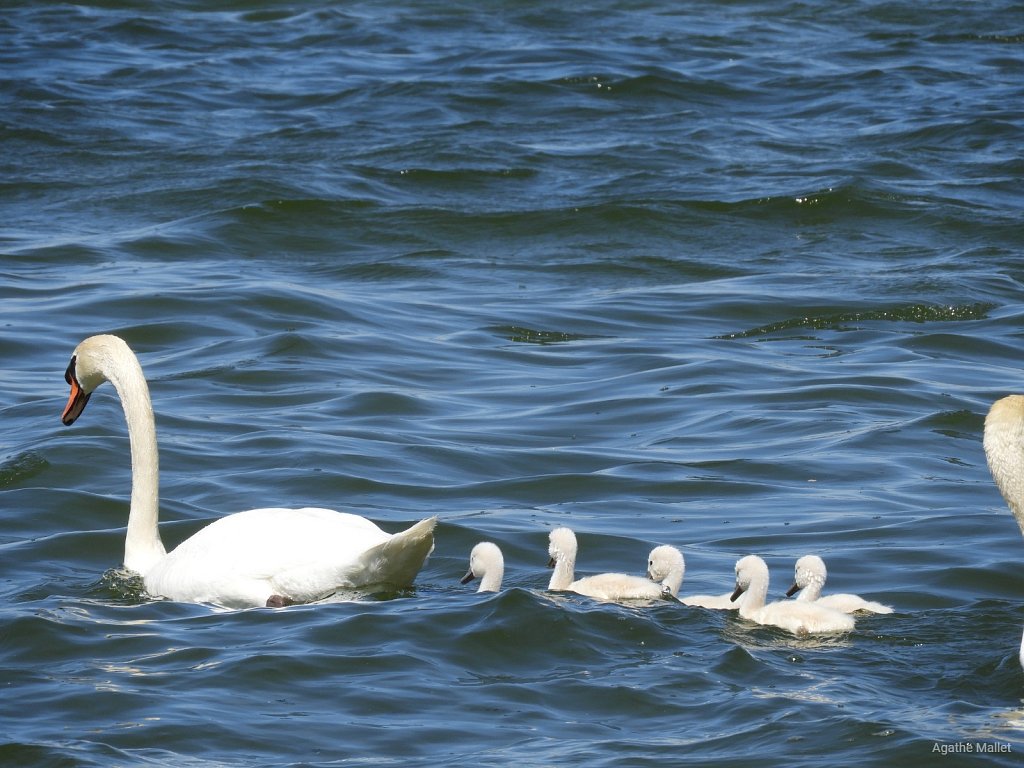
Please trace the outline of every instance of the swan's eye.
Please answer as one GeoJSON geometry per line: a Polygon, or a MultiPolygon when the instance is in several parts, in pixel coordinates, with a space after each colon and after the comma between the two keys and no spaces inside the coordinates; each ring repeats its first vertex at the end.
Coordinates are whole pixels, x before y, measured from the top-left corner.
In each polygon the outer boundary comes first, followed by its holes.
{"type": "Polygon", "coordinates": [[[71,385],[75,376],[75,370],[76,358],[77,357],[73,356],[66,370],[65,375],[66,384],[71,385]]]}

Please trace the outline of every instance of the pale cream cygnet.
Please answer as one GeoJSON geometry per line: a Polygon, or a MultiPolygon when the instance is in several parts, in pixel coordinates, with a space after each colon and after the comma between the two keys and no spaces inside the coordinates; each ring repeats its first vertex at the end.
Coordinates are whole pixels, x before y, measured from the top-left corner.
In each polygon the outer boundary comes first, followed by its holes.
{"type": "Polygon", "coordinates": [[[794,583],[786,593],[788,598],[799,591],[798,601],[810,602],[845,613],[866,612],[882,614],[893,613],[893,607],[877,602],[867,600],[855,594],[840,593],[821,596],[821,592],[827,578],[827,571],[824,561],[817,555],[806,555],[797,560],[794,570],[794,583]]]}

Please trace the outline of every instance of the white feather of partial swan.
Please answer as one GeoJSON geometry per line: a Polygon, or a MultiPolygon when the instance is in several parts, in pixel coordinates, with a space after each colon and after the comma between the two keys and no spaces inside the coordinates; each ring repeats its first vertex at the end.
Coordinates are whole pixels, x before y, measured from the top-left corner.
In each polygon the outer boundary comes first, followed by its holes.
{"type": "Polygon", "coordinates": [[[824,561],[818,555],[806,555],[797,560],[794,569],[794,585],[786,592],[787,598],[799,591],[798,601],[809,602],[845,613],[866,612],[881,614],[893,613],[893,607],[874,601],[870,601],[854,594],[839,593],[821,596],[821,592],[827,578],[827,571],[824,561]]]}
{"type": "Polygon", "coordinates": [[[548,589],[554,591],[568,591],[601,600],[612,601],[642,599],[656,599],[676,595],[683,578],[683,563],[681,553],[671,547],[658,547],[652,550],[649,563],[657,557],[657,563],[649,568],[649,573],[663,574],[658,583],[649,578],[619,573],[607,573],[586,577],[578,580],[574,580],[575,562],[578,548],[576,536],[571,529],[563,527],[552,530],[549,535],[549,566],[554,568],[548,589]],[[672,552],[679,555],[677,562],[672,552]]]}
{"type": "Polygon", "coordinates": [[[741,617],[759,624],[777,626],[798,635],[845,632],[854,629],[854,620],[850,615],[811,603],[789,600],[765,604],[769,582],[769,571],[763,559],[755,555],[749,555],[737,561],[736,570],[737,587],[733,597],[746,596],[738,611],[741,617]]]}
{"type": "Polygon", "coordinates": [[[504,562],[502,553],[499,547],[494,543],[485,541],[475,545],[471,551],[469,569],[461,581],[463,585],[475,579],[480,578],[480,584],[477,592],[499,592],[502,583],[504,570],[504,562]]]}
{"type": "MultiPolygon", "coordinates": [[[[985,421],[983,443],[988,465],[995,482],[1021,530],[1024,534],[1024,395],[1010,395],[997,401],[991,406],[985,421]]],[[[1024,667],[1024,636],[1019,651],[1020,664],[1024,667]]]]}
{"type": "Polygon", "coordinates": [[[388,534],[365,517],[318,508],[263,508],[236,513],[210,523],[168,554],[158,532],[159,493],[158,458],[155,425],[147,382],[136,356],[122,339],[111,335],[90,336],[76,347],[65,376],[72,390],[61,420],[68,426],[80,416],[92,392],[105,381],[110,381],[120,398],[127,422],[131,454],[132,486],[124,556],[124,567],[141,575],[149,595],[184,602],[206,603],[228,608],[287,605],[323,599],[340,589],[376,586],[403,587],[411,585],[432,548],[436,518],[426,519],[397,534],[388,534]]]}

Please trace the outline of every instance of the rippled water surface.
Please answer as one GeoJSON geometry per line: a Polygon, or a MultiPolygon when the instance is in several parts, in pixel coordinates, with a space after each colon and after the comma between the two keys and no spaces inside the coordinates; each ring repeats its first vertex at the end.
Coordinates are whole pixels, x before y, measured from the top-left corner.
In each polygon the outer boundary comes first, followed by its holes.
{"type": "Polygon", "coordinates": [[[646,765],[1015,764],[1024,750],[1024,675],[1017,657],[1024,617],[1021,534],[990,479],[981,446],[982,419],[993,399],[1024,388],[1024,159],[1024,10],[1013,2],[601,2],[582,8],[532,2],[117,2],[74,4],[13,2],[0,16],[0,414],[0,764],[21,766],[646,765]],[[259,506],[326,506],[364,514],[390,531],[438,515],[436,549],[410,592],[322,605],[226,612],[150,599],[119,577],[131,476],[124,419],[112,388],[97,391],[79,423],[61,426],[67,359],[84,336],[117,332],[137,350],[150,382],[160,439],[162,536],[169,546],[226,513],[259,506]],[[688,559],[682,594],[730,591],[736,558],[757,552],[772,568],[771,597],[781,598],[797,556],[817,552],[829,563],[829,590],[858,593],[896,606],[894,615],[861,617],[849,635],[804,640],[717,612],[671,604],[615,605],[546,592],[547,533],[564,524],[578,532],[581,572],[642,571],[653,544],[676,544],[688,559]],[[487,596],[459,584],[473,543],[487,538],[505,550],[504,591],[487,596]]]}

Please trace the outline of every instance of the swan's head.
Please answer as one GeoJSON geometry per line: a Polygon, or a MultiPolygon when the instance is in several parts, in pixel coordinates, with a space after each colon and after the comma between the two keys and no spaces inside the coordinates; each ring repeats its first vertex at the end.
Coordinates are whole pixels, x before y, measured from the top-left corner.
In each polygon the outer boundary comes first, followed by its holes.
{"type": "Polygon", "coordinates": [[[820,588],[824,585],[827,577],[827,571],[824,561],[817,555],[807,555],[802,557],[796,562],[794,572],[794,584],[787,592],[785,596],[789,597],[808,586],[815,584],[820,588]]]}
{"type": "Polygon", "coordinates": [[[83,412],[93,391],[108,378],[109,372],[117,361],[126,358],[134,359],[134,355],[126,343],[118,337],[110,335],[97,335],[85,339],[75,349],[64,376],[71,389],[69,399],[62,415],[62,422],[66,425],[71,425],[83,412]]]}
{"type": "Polygon", "coordinates": [[[575,560],[577,549],[577,541],[574,533],[570,528],[561,527],[551,531],[549,535],[549,567],[554,567],[559,560],[575,560]]]}
{"type": "MultiPolygon", "coordinates": [[[[471,552],[469,570],[461,580],[462,585],[468,583],[474,579],[479,578],[488,583],[495,581],[500,584],[504,570],[503,556],[498,546],[490,542],[481,542],[474,546],[471,552]]],[[[480,590],[484,590],[483,584],[480,590]]]]}
{"type": "Polygon", "coordinates": [[[763,559],[755,555],[749,555],[740,559],[735,565],[736,587],[731,597],[731,601],[735,601],[748,589],[755,580],[763,579],[764,583],[767,584],[768,576],[768,568],[763,559]]]}
{"type": "Polygon", "coordinates": [[[682,554],[677,548],[666,545],[661,545],[652,550],[649,556],[647,575],[649,579],[660,584],[674,596],[677,596],[682,582],[685,570],[685,562],[682,554]]]}

